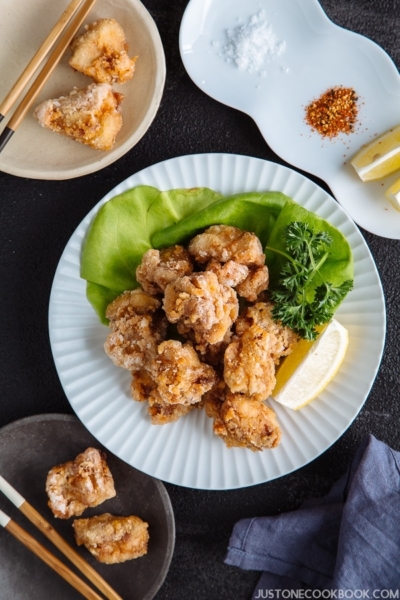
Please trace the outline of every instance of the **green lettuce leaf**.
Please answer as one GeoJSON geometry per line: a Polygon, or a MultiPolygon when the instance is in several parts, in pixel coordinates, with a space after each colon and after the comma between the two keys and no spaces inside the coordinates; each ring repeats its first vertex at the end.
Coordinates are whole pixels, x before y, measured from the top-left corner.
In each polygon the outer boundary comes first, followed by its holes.
{"type": "Polygon", "coordinates": [[[262,193],[255,192],[251,193],[238,194],[228,198],[223,198],[203,209],[199,209],[170,227],[158,229],[150,239],[155,248],[167,247],[176,244],[183,244],[203,229],[215,224],[222,224],[231,225],[256,234],[264,245],[267,243],[269,236],[283,207],[290,198],[279,192],[268,192],[262,193]]]}

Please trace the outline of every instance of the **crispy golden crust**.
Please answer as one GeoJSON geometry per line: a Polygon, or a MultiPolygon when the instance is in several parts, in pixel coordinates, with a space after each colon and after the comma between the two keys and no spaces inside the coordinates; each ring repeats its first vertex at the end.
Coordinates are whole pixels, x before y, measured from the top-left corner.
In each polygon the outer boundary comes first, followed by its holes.
{"type": "Polygon", "coordinates": [[[141,368],[140,370],[134,371],[132,372],[131,391],[132,398],[137,401],[142,402],[148,401],[151,397],[155,395],[156,391],[156,384],[151,375],[149,371],[145,368],[141,368]]]}
{"type": "Polygon", "coordinates": [[[151,375],[156,387],[156,396],[152,390],[150,397],[165,404],[174,404],[189,405],[199,403],[202,397],[214,384],[216,380],[216,375],[214,370],[211,366],[201,362],[196,352],[191,345],[172,340],[168,340],[159,345],[157,357],[152,362],[150,368],[151,375]]]}
{"type": "Polygon", "coordinates": [[[122,319],[127,319],[136,315],[143,315],[156,312],[161,306],[161,301],[145,292],[140,288],[125,292],[119,296],[112,302],[108,306],[106,312],[106,317],[111,321],[116,321],[122,319]]]}
{"type": "Polygon", "coordinates": [[[268,269],[266,265],[250,269],[247,277],[241,282],[235,288],[239,296],[243,297],[250,302],[255,302],[261,293],[268,289],[269,279],[269,274],[268,269]]]}
{"type": "Polygon", "coordinates": [[[242,335],[236,336],[226,349],[224,357],[224,378],[226,383],[232,392],[241,393],[253,397],[254,400],[264,400],[269,396],[275,386],[276,381],[275,376],[275,367],[274,362],[271,356],[270,345],[271,344],[270,335],[261,327],[257,325],[253,325],[252,327],[244,331],[242,335]]]}
{"type": "Polygon", "coordinates": [[[271,357],[277,365],[281,358],[291,353],[294,347],[298,341],[298,337],[291,329],[272,319],[272,314],[273,304],[268,302],[258,302],[252,306],[246,307],[237,320],[235,326],[236,334],[240,336],[245,331],[254,325],[258,325],[264,329],[270,336],[270,349],[271,357]]]}
{"type": "Polygon", "coordinates": [[[176,404],[168,404],[161,401],[156,401],[150,397],[148,410],[152,425],[164,425],[176,421],[190,412],[194,408],[198,406],[195,404],[190,405],[176,404]]]}
{"type": "Polygon", "coordinates": [[[265,259],[260,240],[252,233],[247,232],[231,226],[221,225],[213,225],[207,229],[204,233],[200,234],[193,238],[189,244],[189,251],[198,263],[204,263],[214,259],[222,263],[225,263],[231,260],[243,265],[252,266],[260,266],[264,265],[265,259]]]}
{"type": "Polygon", "coordinates": [[[128,53],[128,47],[123,29],[114,19],[99,19],[86,27],[86,31],[74,39],[71,45],[72,56],[69,63],[72,68],[90,77],[97,83],[124,83],[133,77],[137,57],[129,58],[128,53]]]}
{"type": "Polygon", "coordinates": [[[77,545],[84,545],[99,562],[110,564],[120,563],[143,556],[147,553],[149,539],[148,524],[138,517],[134,516],[120,517],[107,513],[84,519],[76,519],[73,524],[77,545]]]}
{"type": "Polygon", "coordinates": [[[213,271],[217,276],[220,283],[226,286],[235,288],[247,278],[249,273],[249,268],[245,265],[240,264],[232,260],[225,263],[221,263],[213,259],[207,264],[206,271],[213,271]]]}
{"type": "Polygon", "coordinates": [[[214,403],[214,412],[208,412],[214,419],[213,429],[215,434],[222,438],[228,447],[241,447],[256,451],[274,448],[280,443],[281,433],[274,411],[262,402],[253,400],[239,394],[233,394],[229,393],[223,403],[214,403]]]}
{"type": "Polygon", "coordinates": [[[226,385],[223,377],[219,377],[213,387],[204,395],[203,400],[203,405],[207,416],[214,419],[219,418],[222,403],[225,401],[227,393],[229,393],[229,389],[226,385]]]}
{"type": "Polygon", "coordinates": [[[185,329],[194,331],[196,343],[206,342],[214,344],[222,341],[238,314],[238,301],[235,291],[231,288],[220,284],[216,275],[211,272],[201,272],[180,278],[166,287],[163,305],[168,320],[173,323],[177,323],[183,328],[178,330],[182,333],[185,329]]]}
{"type": "Polygon", "coordinates": [[[189,275],[193,272],[193,266],[189,254],[186,249],[177,245],[172,247],[161,250],[162,251],[152,249],[148,250],[143,256],[142,260],[136,271],[136,276],[138,283],[140,283],[145,291],[151,294],[158,294],[163,293],[168,284],[174,282],[177,278],[189,275]]]}
{"type": "Polygon", "coordinates": [[[110,327],[112,331],[108,336],[104,345],[105,350],[115,365],[133,371],[138,370],[147,365],[156,357],[158,344],[166,337],[167,321],[163,313],[159,309],[160,301],[142,290],[127,291],[121,295],[108,306],[106,315],[110,320],[110,327]]]}
{"type": "Polygon", "coordinates": [[[120,113],[120,105],[124,96],[114,91],[109,84],[92,84],[81,90],[74,89],[68,96],[62,96],[57,99],[50,99],[40,104],[35,110],[34,114],[40,125],[53,131],[96,149],[106,151],[111,149],[114,145],[116,137],[122,126],[122,117],[120,113]]]}
{"type": "Polygon", "coordinates": [[[181,417],[185,415],[197,405],[191,404],[172,404],[164,402],[157,389],[157,385],[150,372],[143,368],[140,370],[132,373],[131,393],[134,400],[142,402],[147,401],[149,405],[148,410],[152,425],[162,425],[176,421],[181,417]]]}
{"type": "Polygon", "coordinates": [[[106,455],[95,448],[88,448],[72,461],[53,467],[49,472],[46,481],[46,489],[49,499],[48,504],[55,517],[64,519],[81,515],[86,508],[93,507],[116,495],[113,478],[106,462],[106,455]]]}
{"type": "Polygon", "coordinates": [[[263,302],[259,302],[252,306],[246,307],[235,323],[236,335],[225,351],[224,358],[224,377],[225,381],[232,392],[244,394],[256,400],[266,400],[275,386],[275,366],[281,358],[291,352],[297,340],[297,336],[289,329],[274,321],[271,316],[272,304],[263,302]]]}

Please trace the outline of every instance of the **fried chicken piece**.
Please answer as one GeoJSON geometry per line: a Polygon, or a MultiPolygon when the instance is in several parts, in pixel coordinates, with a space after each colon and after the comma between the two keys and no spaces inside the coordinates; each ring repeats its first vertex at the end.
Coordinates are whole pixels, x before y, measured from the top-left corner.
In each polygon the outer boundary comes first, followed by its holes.
{"type": "Polygon", "coordinates": [[[97,449],[89,447],[73,460],[54,467],[49,471],[46,481],[46,489],[49,499],[48,505],[52,511],[55,517],[64,519],[81,515],[86,508],[93,507],[116,495],[113,478],[106,462],[106,455],[97,449]]]}
{"type": "Polygon", "coordinates": [[[269,396],[275,386],[275,365],[271,355],[271,335],[264,329],[258,325],[254,324],[240,335],[234,338],[225,351],[224,358],[224,379],[231,391],[251,396],[255,400],[264,400],[269,396]]]}
{"type": "Polygon", "coordinates": [[[166,287],[163,305],[168,320],[173,323],[178,323],[178,329],[180,333],[184,330],[193,330],[197,343],[206,342],[210,344],[221,342],[237,317],[238,313],[238,300],[235,291],[231,288],[220,284],[214,272],[201,272],[180,278],[166,287]]]}
{"type": "Polygon", "coordinates": [[[186,415],[189,412],[197,405],[191,404],[187,405],[181,404],[170,404],[163,401],[157,390],[157,386],[155,381],[148,370],[144,368],[132,373],[131,392],[133,399],[141,402],[148,401],[149,405],[148,411],[151,419],[151,423],[155,425],[161,425],[176,421],[182,416],[186,415]]]}
{"type": "Polygon", "coordinates": [[[106,317],[112,322],[122,319],[128,319],[133,316],[154,313],[161,307],[161,301],[139,288],[133,290],[127,291],[120,295],[113,301],[108,306],[106,310],[106,317]]]}
{"type": "Polygon", "coordinates": [[[269,273],[266,265],[250,269],[247,277],[235,287],[237,294],[250,302],[255,302],[260,293],[268,289],[269,279],[269,273]]]}
{"type": "Polygon", "coordinates": [[[112,564],[120,563],[143,556],[147,553],[149,537],[148,528],[148,523],[136,516],[113,516],[109,512],[95,517],[80,519],[76,519],[73,524],[76,541],[79,546],[84,545],[95,558],[101,563],[112,564]]]}
{"type": "Polygon", "coordinates": [[[273,305],[269,303],[259,302],[252,306],[246,307],[235,323],[236,335],[225,351],[224,358],[224,377],[225,381],[232,392],[244,394],[258,400],[265,400],[270,394],[276,383],[275,374],[275,369],[281,358],[289,354],[297,341],[297,336],[292,330],[273,320],[271,313],[273,305]]]}
{"type": "Polygon", "coordinates": [[[168,404],[164,402],[158,402],[150,398],[148,411],[153,425],[164,425],[175,421],[189,413],[192,409],[198,406],[195,404],[190,405],[178,404],[168,404]]]}
{"type": "Polygon", "coordinates": [[[115,365],[133,371],[141,369],[144,365],[148,365],[157,354],[157,345],[165,338],[167,329],[167,321],[160,308],[160,301],[140,289],[125,292],[113,301],[106,310],[106,315],[109,320],[112,331],[108,336],[104,345],[105,350],[115,365]]]}
{"type": "Polygon", "coordinates": [[[145,291],[151,294],[158,294],[163,293],[167,285],[177,279],[186,275],[190,275],[193,271],[193,265],[189,254],[186,249],[178,245],[158,251],[160,250],[149,249],[143,256],[141,264],[137,267],[136,276],[138,283],[140,283],[145,291]]]}
{"type": "Polygon", "coordinates": [[[123,95],[114,91],[108,83],[92,84],[83,89],[75,89],[67,96],[62,96],[57,99],[49,99],[36,107],[34,115],[41,126],[68,137],[76,141],[96,149],[106,151],[111,149],[114,145],[116,137],[122,126],[122,117],[120,113],[120,106],[123,99],[123,95]]]}
{"type": "Polygon", "coordinates": [[[259,302],[246,308],[237,320],[235,325],[236,333],[239,336],[254,325],[259,325],[269,333],[271,337],[270,342],[270,349],[271,357],[277,365],[281,358],[291,353],[298,340],[298,336],[289,327],[283,326],[281,322],[277,322],[273,320],[272,315],[273,304],[268,302],[259,302]]]}
{"type": "Polygon", "coordinates": [[[192,239],[189,245],[189,253],[194,256],[195,260],[200,263],[204,263],[214,259],[222,263],[225,263],[231,260],[240,264],[254,267],[264,265],[265,261],[265,256],[262,250],[261,242],[255,234],[241,230],[233,226],[221,225],[213,225],[207,229],[204,233],[198,235],[192,239]]]}
{"type": "Polygon", "coordinates": [[[149,398],[160,404],[185,405],[196,404],[200,401],[204,393],[211,389],[216,380],[216,373],[211,366],[201,362],[196,352],[191,345],[174,340],[168,340],[158,345],[158,355],[152,362],[150,366],[150,373],[156,387],[150,393],[149,398]]]}
{"type": "Polygon", "coordinates": [[[262,402],[253,400],[240,394],[234,394],[230,393],[220,405],[214,404],[214,421],[213,430],[215,434],[222,438],[225,443],[228,447],[240,447],[247,448],[253,451],[257,451],[274,448],[280,443],[281,435],[281,431],[274,411],[262,402]]]}
{"type": "Polygon", "coordinates": [[[213,258],[206,267],[206,271],[212,271],[217,275],[218,279],[221,284],[235,288],[237,294],[250,302],[255,302],[259,294],[268,288],[269,278],[269,274],[267,266],[252,267],[248,267],[231,260],[225,263],[220,263],[213,258]]]}
{"type": "Polygon", "coordinates": [[[220,283],[226,286],[235,288],[241,283],[245,281],[249,274],[249,270],[247,266],[238,263],[232,260],[222,264],[214,259],[212,259],[208,264],[205,271],[211,271],[216,274],[220,283]]]}
{"type": "Polygon", "coordinates": [[[128,47],[123,29],[114,19],[100,19],[85,27],[86,31],[74,39],[71,44],[72,55],[69,63],[72,68],[90,77],[97,83],[124,83],[133,77],[137,57],[129,58],[128,53],[128,47]]]}

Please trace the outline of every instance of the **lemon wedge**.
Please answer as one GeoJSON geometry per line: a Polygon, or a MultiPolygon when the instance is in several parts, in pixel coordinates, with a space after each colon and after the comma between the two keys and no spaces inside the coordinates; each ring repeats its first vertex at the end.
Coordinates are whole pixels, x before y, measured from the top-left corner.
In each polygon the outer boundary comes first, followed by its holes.
{"type": "Polygon", "coordinates": [[[271,395],[273,399],[287,407],[296,410],[300,409],[317,397],[334,377],[343,361],[348,347],[348,331],[336,319],[332,319],[322,330],[315,341],[300,340],[291,354],[284,359],[277,369],[276,378],[276,385],[271,395]]]}
{"type": "Polygon", "coordinates": [[[386,132],[365,146],[355,155],[351,161],[352,165],[361,179],[365,182],[380,179],[400,169],[400,124],[394,128],[386,132]]]}
{"type": "Polygon", "coordinates": [[[389,187],[385,194],[385,197],[388,198],[391,203],[396,210],[400,211],[400,179],[399,179],[395,181],[393,185],[389,187]]]}

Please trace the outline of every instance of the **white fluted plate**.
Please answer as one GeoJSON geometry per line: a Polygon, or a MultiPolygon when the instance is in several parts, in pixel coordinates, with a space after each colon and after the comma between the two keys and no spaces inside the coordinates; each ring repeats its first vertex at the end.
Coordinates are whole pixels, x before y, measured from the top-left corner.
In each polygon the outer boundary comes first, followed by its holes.
{"type": "Polygon", "coordinates": [[[226,154],[201,154],[175,158],[149,167],[130,177],[117,186],[100,201],[79,225],[64,250],[55,274],[49,305],[49,325],[51,348],[60,380],[72,408],[89,431],[109,450],[132,466],[156,478],[179,485],[201,489],[232,489],[262,483],[287,474],[307,464],[329,448],[348,428],[366,400],[380,364],[385,338],[385,307],[381,283],[371,254],[357,227],[337,202],[321,188],[297,172],[277,164],[245,156],[226,154]],[[350,339],[348,352],[336,377],[314,402],[297,412],[286,409],[271,399],[269,403],[275,410],[283,432],[281,444],[276,449],[254,453],[245,449],[228,449],[212,431],[212,422],[203,411],[193,411],[177,422],[163,426],[150,425],[146,404],[132,401],[130,394],[130,373],[114,366],[102,348],[109,330],[100,321],[85,296],[86,282],[79,276],[81,247],[87,230],[100,206],[116,195],[140,184],[150,185],[162,190],[185,187],[206,186],[227,195],[242,192],[275,190],[283,192],[308,209],[328,220],[344,234],[350,243],[355,258],[355,286],[336,313],[338,320],[348,329],[350,339]]]}

